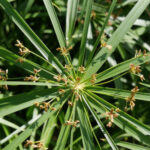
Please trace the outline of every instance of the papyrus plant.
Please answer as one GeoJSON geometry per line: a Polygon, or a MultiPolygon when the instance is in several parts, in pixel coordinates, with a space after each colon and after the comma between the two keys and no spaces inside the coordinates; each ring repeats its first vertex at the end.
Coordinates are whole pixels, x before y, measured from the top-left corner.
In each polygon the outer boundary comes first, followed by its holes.
{"type": "MultiPolygon", "coordinates": [[[[143,50],[142,52],[138,51],[135,57],[107,69],[103,71],[99,71],[108,58],[114,51],[125,35],[130,29],[136,20],[144,11],[149,4],[150,0],[138,0],[123,22],[118,26],[109,39],[104,40],[104,30],[107,24],[111,14],[118,0],[113,0],[96,40],[92,45],[92,50],[87,49],[89,26],[96,14],[92,10],[93,0],[83,0],[83,3],[76,0],[67,0],[66,23],[66,34],[64,35],[54,7],[56,5],[50,0],[43,0],[44,4],[54,28],[59,45],[60,46],[56,49],[60,55],[59,60],[32,30],[21,16],[11,5],[7,0],[0,0],[0,5],[12,20],[35,47],[40,54],[34,52],[21,41],[17,40],[16,45],[19,50],[19,56],[3,47],[0,47],[0,56],[10,62],[28,71],[29,75],[25,77],[23,81],[8,81],[9,71],[0,70],[0,84],[3,89],[12,85],[43,86],[46,88],[33,90],[27,93],[20,93],[20,94],[4,98],[0,100],[0,117],[5,122],[4,117],[11,114],[29,107],[34,106],[35,110],[39,109],[39,114],[33,115],[33,119],[21,127],[16,126],[17,130],[0,141],[1,146],[4,150],[23,149],[32,149],[36,148],[43,149],[53,149],[57,150],[70,149],[80,149],[82,146],[84,150],[103,149],[110,149],[117,150],[119,146],[131,149],[147,149],[150,145],[150,127],[144,124],[127,113],[136,107],[136,101],[149,101],[150,94],[141,92],[137,85],[131,89],[123,90],[104,86],[111,82],[128,73],[138,76],[144,82],[144,77],[140,65],[147,63],[150,59],[150,54],[143,50]],[[121,141],[122,138],[115,138],[107,131],[115,126],[115,125],[128,135],[137,141],[138,145],[121,141]],[[106,95],[120,99],[126,103],[123,108],[111,103],[106,99],[102,99],[102,95],[106,95]],[[48,67],[42,66],[28,59],[28,55],[33,55],[48,65],[48,67]],[[61,112],[65,113],[63,120],[60,124],[59,119],[61,112]],[[56,129],[56,123],[61,129],[55,133],[56,129]],[[103,134],[103,138],[98,139],[98,133],[103,134]],[[75,40],[76,34],[81,35],[75,40]],[[6,142],[13,137],[10,143],[6,142]],[[77,55],[72,55],[73,51],[77,55]],[[80,23],[76,23],[77,19],[80,23]],[[72,60],[76,59],[76,63],[72,60]],[[79,141],[80,146],[77,145],[79,141]],[[80,142],[82,139],[82,145],[80,142]],[[108,145],[105,143],[107,141],[108,145]]],[[[49,41],[52,45],[54,41],[49,41]]],[[[14,126],[12,122],[9,126],[14,126]]]]}

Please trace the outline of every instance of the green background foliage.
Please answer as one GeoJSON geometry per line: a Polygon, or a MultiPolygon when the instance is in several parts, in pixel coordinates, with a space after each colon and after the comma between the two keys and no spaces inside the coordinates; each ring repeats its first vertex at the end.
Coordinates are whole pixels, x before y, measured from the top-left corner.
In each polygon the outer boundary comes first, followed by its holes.
{"type": "Polygon", "coordinates": [[[40,1],[30,0],[23,1],[11,0],[0,0],[0,69],[4,70],[8,69],[8,79],[4,81],[0,80],[1,87],[8,85],[8,90],[0,88],[0,149],[9,150],[20,150],[27,149],[34,150],[32,146],[25,148],[26,140],[37,141],[41,141],[45,148],[57,150],[77,150],[81,149],[88,150],[95,150],[99,149],[106,150],[124,150],[128,149],[133,150],[150,150],[150,104],[150,41],[149,37],[150,31],[150,0],[51,0],[44,0],[40,1]],[[20,57],[18,53],[18,49],[15,45],[18,38],[30,52],[24,59],[23,64],[17,61],[20,57]],[[135,88],[137,85],[140,91],[135,94],[135,106],[133,110],[130,109],[131,103],[125,112],[126,100],[132,94],[131,89],[135,88]],[[115,118],[111,127],[107,126],[110,119],[106,119],[106,114],[116,107],[120,109],[115,118]],[[142,82],[139,77],[139,74],[135,74],[130,71],[130,64],[140,65],[141,73],[146,79],[142,82]],[[34,74],[34,69],[41,70],[38,74],[39,80],[36,82],[24,81],[24,78],[34,74]],[[41,110],[35,106],[35,102],[41,103],[51,101],[51,106],[47,111],[41,110]],[[72,49],[66,55],[62,55],[56,48],[72,49]],[[68,83],[66,85],[63,80],[59,82],[55,77],[60,74],[65,80],[67,76],[68,83]],[[135,57],[136,50],[146,51],[145,55],[141,54],[137,57],[135,57]],[[75,125],[67,125],[67,121],[75,122],[80,121],[75,125]],[[70,66],[71,70],[66,71],[65,66],[66,64],[70,66]],[[85,67],[83,73],[80,69],[81,65],[85,67]],[[68,105],[68,101],[74,105],[68,105]],[[103,42],[107,45],[102,47],[103,42]],[[52,111],[53,106],[56,110],[52,111]],[[61,93],[62,89],[66,91],[61,93]]]}

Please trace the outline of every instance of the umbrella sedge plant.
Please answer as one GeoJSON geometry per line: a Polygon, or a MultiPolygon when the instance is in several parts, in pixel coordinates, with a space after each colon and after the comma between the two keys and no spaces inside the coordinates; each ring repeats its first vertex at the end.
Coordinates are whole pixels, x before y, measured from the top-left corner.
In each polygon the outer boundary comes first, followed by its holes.
{"type": "Polygon", "coordinates": [[[24,79],[19,81],[9,80],[9,70],[0,69],[0,87],[8,91],[10,86],[43,86],[43,89],[34,89],[28,92],[6,97],[0,100],[0,115],[1,119],[11,114],[33,107],[36,111],[36,115],[33,114],[33,119],[28,121],[22,126],[16,126],[13,122],[9,122],[16,130],[4,138],[0,140],[0,144],[3,150],[24,149],[39,149],[70,150],[82,148],[86,150],[101,149],[110,149],[117,150],[121,147],[132,149],[144,149],[148,150],[150,146],[150,127],[133,117],[130,112],[134,110],[137,101],[149,101],[150,93],[140,92],[138,85],[126,90],[114,88],[111,83],[120,78],[128,74],[138,77],[143,83],[145,78],[142,72],[141,65],[147,63],[150,59],[150,54],[144,50],[136,52],[135,57],[124,61],[114,66],[101,71],[100,69],[115,50],[123,38],[135,22],[149,5],[150,0],[138,0],[125,19],[117,28],[109,38],[105,38],[105,29],[112,13],[118,1],[116,0],[109,2],[108,12],[100,29],[97,39],[93,42],[91,51],[87,48],[89,28],[96,13],[92,10],[93,0],[83,0],[83,3],[78,0],[67,0],[65,34],[64,34],[55,9],[55,4],[50,0],[43,0],[43,4],[53,26],[59,46],[55,50],[60,54],[58,59],[52,52],[33,31],[26,22],[7,0],[0,0],[0,6],[10,18],[34,46],[38,52],[34,52],[20,40],[16,40],[15,45],[20,53],[16,54],[0,45],[0,56],[15,65],[22,68],[28,72],[28,76],[25,76],[24,79]],[[113,127],[118,127],[123,135],[125,134],[133,140],[125,142],[120,138],[111,135],[113,127]],[[32,55],[49,66],[45,67],[27,58],[32,55]],[[107,96],[123,102],[123,108],[111,101],[107,96]],[[74,33],[82,35],[74,41],[74,33]],[[59,119],[63,111],[64,113],[63,119],[59,119]]]}

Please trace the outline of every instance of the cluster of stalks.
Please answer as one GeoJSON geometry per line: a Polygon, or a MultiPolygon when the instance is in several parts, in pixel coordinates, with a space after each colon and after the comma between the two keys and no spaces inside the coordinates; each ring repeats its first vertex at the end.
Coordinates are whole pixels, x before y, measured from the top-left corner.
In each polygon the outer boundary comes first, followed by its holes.
{"type": "MultiPolygon", "coordinates": [[[[80,99],[80,90],[81,90],[86,86],[86,82],[90,82],[93,86],[96,82],[97,74],[93,74],[89,79],[88,81],[82,82],[81,83],[81,78],[84,73],[86,72],[86,68],[83,66],[79,66],[75,71],[72,65],[69,61],[69,51],[73,48],[71,47],[67,48],[63,47],[64,48],[57,48],[56,50],[60,52],[67,60],[68,62],[64,67],[66,73],[63,72],[58,74],[54,74],[53,78],[61,85],[59,89],[58,90],[58,94],[63,96],[66,91],[66,90],[71,89],[72,93],[75,97],[75,101],[80,99]]],[[[108,127],[112,127],[115,118],[117,118],[119,114],[120,110],[119,108],[115,109],[113,108],[109,111],[105,113],[106,119],[110,121],[105,125],[108,127]]],[[[135,106],[135,95],[139,90],[137,86],[131,90],[131,92],[130,96],[125,99],[126,101],[125,111],[128,109],[127,106],[128,102],[132,111],[135,106]]],[[[33,53],[28,49],[19,41],[18,40],[16,46],[19,47],[19,53],[22,57],[17,60],[21,63],[24,61],[22,61],[29,53],[33,53]]],[[[40,102],[35,102],[35,106],[44,111],[47,112],[49,109],[53,111],[57,109],[51,105],[50,102],[46,102],[38,103],[40,102]]],[[[144,77],[141,73],[142,71],[140,66],[138,65],[130,64],[130,72],[135,75],[138,75],[142,81],[146,79],[144,77]]],[[[25,77],[24,81],[29,81],[36,82],[40,80],[39,72],[42,70],[34,69],[33,74],[28,77],[25,77]]],[[[46,149],[40,141],[34,142],[27,140],[25,146],[26,147],[31,146],[34,148],[43,148],[43,150],[45,150],[46,149]]],[[[112,50],[112,46],[107,44],[105,37],[105,35],[103,35],[100,42],[101,43],[101,47],[105,47],[109,50],[112,50]]],[[[78,120],[73,121],[69,120],[64,123],[64,125],[69,126],[75,127],[79,124],[79,120],[78,120]]],[[[135,58],[141,56],[141,51],[137,52],[136,52],[135,58]]],[[[73,106],[73,102],[72,101],[68,101],[68,105],[72,107],[73,106]]],[[[97,15],[93,12],[91,17],[93,18],[97,15]]],[[[142,56],[147,56],[146,51],[144,51],[142,56]]],[[[4,73],[0,69],[0,73],[4,73]]]]}

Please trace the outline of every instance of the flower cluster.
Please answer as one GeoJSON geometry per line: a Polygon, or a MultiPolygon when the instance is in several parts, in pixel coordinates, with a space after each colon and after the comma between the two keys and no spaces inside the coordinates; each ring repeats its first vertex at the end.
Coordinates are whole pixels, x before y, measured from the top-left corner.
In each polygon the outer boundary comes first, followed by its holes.
{"type": "Polygon", "coordinates": [[[39,80],[40,78],[38,74],[41,70],[34,69],[34,71],[33,69],[34,75],[30,75],[29,77],[25,77],[24,81],[25,80],[26,81],[31,81],[35,82],[39,80]]]}
{"type": "Polygon", "coordinates": [[[59,89],[58,92],[60,94],[64,94],[65,90],[63,89],[59,89]]]}
{"type": "Polygon", "coordinates": [[[96,13],[97,12],[93,11],[91,13],[91,19],[95,19],[96,17],[96,13]]]}
{"type": "Polygon", "coordinates": [[[49,102],[44,102],[40,104],[39,102],[35,102],[35,106],[41,109],[41,110],[45,110],[47,113],[48,109],[55,111],[56,109],[56,108],[51,106],[49,102]]]}
{"type": "Polygon", "coordinates": [[[65,121],[67,122],[63,125],[70,125],[74,127],[77,127],[77,125],[79,122],[79,120],[75,120],[77,121],[65,121]]]}
{"type": "Polygon", "coordinates": [[[101,45],[101,47],[105,47],[109,50],[112,50],[112,46],[107,44],[106,41],[105,43],[106,38],[104,34],[103,35],[100,41],[101,45]]]}
{"type": "Polygon", "coordinates": [[[134,64],[130,64],[130,72],[140,77],[141,81],[145,80],[145,79],[143,74],[141,74],[142,70],[141,71],[141,66],[137,65],[136,67],[134,64]]]}
{"type": "Polygon", "coordinates": [[[60,53],[64,56],[66,56],[70,53],[69,52],[72,48],[72,46],[68,48],[62,47],[64,48],[58,48],[55,50],[62,52],[60,53]]]}
{"type": "Polygon", "coordinates": [[[112,125],[115,117],[116,119],[118,116],[117,112],[120,112],[120,109],[118,108],[115,109],[115,111],[113,107],[110,111],[105,113],[107,121],[108,119],[109,121],[107,125],[108,127],[112,127],[112,125]]]}
{"type": "MultiPolygon", "coordinates": [[[[127,104],[129,101],[129,104],[132,111],[135,106],[135,95],[139,90],[137,85],[136,87],[131,90],[131,92],[130,96],[126,98],[126,99],[127,104]]],[[[127,110],[127,106],[126,105],[125,110],[127,110]]]]}
{"type": "MultiPolygon", "coordinates": [[[[82,79],[78,76],[74,76],[76,77],[74,78],[70,75],[66,76],[64,75],[63,77],[63,74],[57,74],[59,75],[54,75],[53,78],[57,81],[62,83],[63,86],[63,82],[65,86],[69,86],[69,89],[70,87],[75,96],[75,99],[78,100],[80,98],[79,93],[79,89],[80,91],[83,87],[83,84],[80,84],[80,79],[82,79]]],[[[81,74],[85,73],[86,69],[85,71],[85,67],[81,66],[79,66],[77,71],[79,71],[79,75],[81,72],[81,74]]],[[[64,95],[65,91],[66,90],[62,87],[58,89],[58,93],[62,95],[64,95]]],[[[70,69],[70,66],[69,65],[65,65],[66,70],[67,69],[70,69]]],[[[94,80],[94,75],[93,78],[94,80]]]]}
{"type": "Polygon", "coordinates": [[[57,76],[56,74],[53,78],[57,80],[58,82],[63,81],[65,84],[66,86],[68,82],[68,79],[61,76],[63,75],[59,74],[57,76]]]}
{"type": "Polygon", "coordinates": [[[83,74],[84,72],[85,74],[85,67],[81,66],[78,68],[78,71],[83,74]]]}
{"type": "Polygon", "coordinates": [[[21,63],[24,62],[24,59],[31,51],[26,47],[18,40],[17,39],[17,43],[14,45],[17,46],[19,49],[19,55],[23,56],[19,58],[16,60],[21,63]]]}
{"type": "Polygon", "coordinates": [[[71,66],[66,64],[64,68],[67,70],[65,71],[70,71],[71,70],[71,66]]]}
{"type": "Polygon", "coordinates": [[[143,52],[143,54],[141,50],[136,50],[135,55],[135,57],[139,57],[143,55],[144,57],[149,55],[147,53],[145,49],[143,52]]]}
{"type": "Polygon", "coordinates": [[[91,79],[90,81],[93,85],[95,83],[97,74],[93,74],[91,77],[91,79]]]}
{"type": "MultiPolygon", "coordinates": [[[[0,81],[7,81],[8,77],[8,69],[4,70],[0,69],[0,81]]],[[[0,87],[2,87],[4,89],[8,90],[8,86],[6,85],[1,85],[0,87]]]]}
{"type": "Polygon", "coordinates": [[[34,142],[30,140],[27,140],[24,146],[26,148],[30,146],[33,148],[44,150],[48,150],[47,149],[41,141],[36,141],[34,142]]]}
{"type": "Polygon", "coordinates": [[[73,106],[73,103],[70,101],[68,101],[68,104],[69,106],[73,106]]]}
{"type": "Polygon", "coordinates": [[[80,19],[78,16],[77,21],[79,23],[84,24],[84,19],[80,19]]]}

